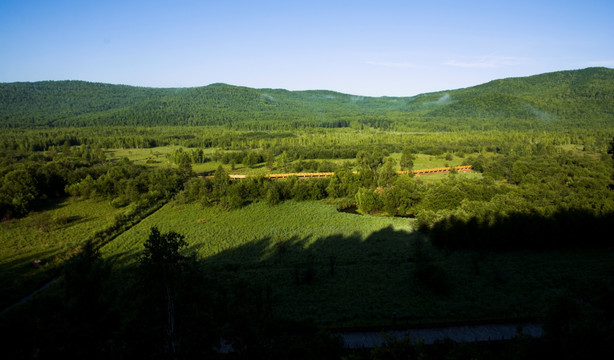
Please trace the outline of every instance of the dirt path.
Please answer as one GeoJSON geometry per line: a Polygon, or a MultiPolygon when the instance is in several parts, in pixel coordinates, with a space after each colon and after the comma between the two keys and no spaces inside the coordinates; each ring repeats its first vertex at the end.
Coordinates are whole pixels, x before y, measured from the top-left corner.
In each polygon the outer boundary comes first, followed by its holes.
{"type": "Polygon", "coordinates": [[[1,314],[7,312],[13,308],[26,302],[30,300],[37,294],[43,291],[49,287],[52,283],[58,279],[58,277],[56,277],[51,280],[38,289],[34,291],[17,302],[9,306],[2,310],[1,314]]]}

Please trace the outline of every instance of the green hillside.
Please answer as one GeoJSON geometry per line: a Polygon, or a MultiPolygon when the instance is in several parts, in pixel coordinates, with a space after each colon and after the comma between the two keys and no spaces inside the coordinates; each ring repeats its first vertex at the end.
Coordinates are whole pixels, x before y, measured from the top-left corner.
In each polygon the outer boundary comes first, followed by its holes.
{"type": "Polygon", "coordinates": [[[449,95],[446,105],[430,111],[428,115],[448,117],[478,117],[482,118],[509,117],[547,121],[560,120],[588,120],[589,122],[610,121],[614,118],[614,70],[606,68],[591,68],[582,70],[558,72],[520,78],[512,78],[493,81],[474,87],[447,92],[430,94],[431,98],[449,95]]]}
{"type": "Polygon", "coordinates": [[[564,127],[588,127],[611,126],[614,122],[614,70],[606,68],[590,68],[582,70],[556,72],[528,77],[497,80],[470,88],[425,94],[412,97],[365,97],[320,90],[308,91],[290,91],[279,89],[255,89],[216,83],[205,87],[168,89],[146,88],[75,81],[50,81],[30,83],[0,83],[0,127],[120,125],[222,125],[235,128],[254,129],[281,128],[368,126],[379,128],[444,129],[564,127]]]}

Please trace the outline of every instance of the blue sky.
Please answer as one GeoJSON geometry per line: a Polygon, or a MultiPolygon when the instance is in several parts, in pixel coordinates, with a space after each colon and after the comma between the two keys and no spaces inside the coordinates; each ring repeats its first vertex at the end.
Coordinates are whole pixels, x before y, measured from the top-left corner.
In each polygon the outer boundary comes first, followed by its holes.
{"type": "Polygon", "coordinates": [[[58,1],[0,0],[0,82],[52,80],[78,80],[157,87],[181,87],[202,86],[217,82],[260,88],[283,88],[291,90],[325,89],[360,95],[379,96],[409,96],[426,92],[466,87],[501,78],[596,66],[614,67],[614,1],[523,1],[359,1],[266,1],[182,1],[114,1],[58,1]]]}

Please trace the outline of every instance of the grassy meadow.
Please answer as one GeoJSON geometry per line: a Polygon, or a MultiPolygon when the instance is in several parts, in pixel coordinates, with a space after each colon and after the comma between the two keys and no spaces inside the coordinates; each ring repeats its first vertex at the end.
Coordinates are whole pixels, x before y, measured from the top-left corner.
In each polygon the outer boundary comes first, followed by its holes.
{"type": "MultiPolygon", "coordinates": [[[[334,236],[348,237],[355,236],[365,239],[373,233],[386,228],[408,232],[412,230],[413,219],[367,216],[338,212],[334,206],[319,202],[302,202],[288,201],[276,206],[271,206],[261,202],[255,203],[240,209],[231,211],[223,211],[216,207],[204,207],[196,203],[181,205],[170,203],[104,247],[103,252],[106,256],[114,258],[120,263],[131,262],[135,255],[140,252],[152,226],[157,226],[162,232],[174,230],[185,235],[191,250],[196,251],[202,258],[209,258],[224,252],[238,249],[247,244],[268,240],[267,253],[262,255],[264,259],[274,253],[275,245],[279,243],[285,243],[290,247],[300,243],[302,248],[307,248],[319,239],[334,236]]],[[[244,259],[240,257],[231,261],[261,261],[250,257],[244,259]]]]}
{"type": "Polygon", "coordinates": [[[74,198],[46,201],[45,207],[33,212],[29,216],[19,219],[14,219],[2,222],[0,234],[0,251],[3,255],[0,259],[0,286],[2,290],[1,303],[3,307],[17,300],[50,279],[50,274],[54,272],[64,260],[68,259],[76,248],[81,245],[97,231],[106,228],[112,224],[115,216],[120,210],[113,208],[107,200],[85,200],[74,198]]]}
{"type": "Polygon", "coordinates": [[[335,206],[321,202],[299,202],[289,201],[276,206],[255,203],[241,209],[226,212],[213,208],[202,208],[199,204],[167,205],[104,247],[102,253],[118,267],[129,266],[136,261],[152,226],[158,226],[162,232],[175,231],[185,235],[190,250],[198,254],[203,267],[218,277],[243,280],[269,290],[277,314],[290,319],[313,320],[323,326],[378,326],[440,322],[492,320],[542,316],[546,307],[562,291],[585,293],[588,284],[599,280],[614,262],[614,250],[488,253],[477,251],[446,252],[435,249],[418,232],[412,232],[412,219],[357,215],[338,212],[335,206]]]}

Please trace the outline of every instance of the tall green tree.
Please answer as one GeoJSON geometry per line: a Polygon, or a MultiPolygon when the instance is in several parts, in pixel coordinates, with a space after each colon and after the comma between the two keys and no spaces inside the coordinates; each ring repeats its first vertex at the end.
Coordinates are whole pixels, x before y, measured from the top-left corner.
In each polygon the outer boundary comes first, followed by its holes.
{"type": "Polygon", "coordinates": [[[213,196],[218,199],[225,194],[226,190],[230,184],[230,179],[227,172],[225,170],[222,165],[219,165],[214,174],[213,181],[213,196]]]}
{"type": "Polygon", "coordinates": [[[355,196],[356,203],[358,211],[364,213],[368,213],[372,212],[378,208],[378,197],[376,193],[372,190],[362,187],[358,191],[355,196]]]}
{"type": "Polygon", "coordinates": [[[146,279],[146,284],[154,293],[154,297],[163,299],[166,304],[166,311],[159,311],[157,315],[165,314],[163,316],[165,324],[164,328],[168,351],[172,354],[178,353],[178,341],[175,335],[175,314],[176,286],[182,273],[183,267],[188,258],[181,253],[181,249],[188,245],[184,236],[173,231],[166,233],[161,233],[157,227],[152,227],[148,238],[144,245],[145,249],[140,260],[141,267],[146,279]]]}
{"type": "Polygon", "coordinates": [[[1,180],[0,185],[0,210],[6,213],[0,215],[19,216],[26,215],[29,210],[30,203],[37,197],[38,193],[35,180],[26,169],[19,169],[8,172],[1,180]]]}
{"type": "Polygon", "coordinates": [[[250,151],[246,156],[244,159],[244,165],[248,166],[248,167],[252,168],[256,165],[258,161],[258,157],[257,156],[254,152],[250,151]]]}
{"type": "Polygon", "coordinates": [[[150,229],[150,234],[144,245],[145,249],[141,258],[141,265],[150,270],[153,275],[163,277],[168,276],[177,271],[182,262],[186,259],[186,256],[182,255],[180,250],[187,245],[184,236],[173,231],[166,233],[161,233],[155,226],[150,229]]]}
{"type": "Polygon", "coordinates": [[[285,170],[288,165],[290,161],[287,151],[283,151],[281,155],[278,157],[277,162],[277,167],[281,169],[285,170]]]}
{"type": "Polygon", "coordinates": [[[383,187],[390,185],[396,175],[395,166],[396,166],[396,162],[393,158],[389,157],[385,161],[379,170],[378,179],[378,186],[383,187]]]}
{"type": "Polygon", "coordinates": [[[402,151],[400,162],[400,166],[402,170],[409,171],[413,170],[414,163],[415,157],[409,148],[405,147],[402,151]]]}
{"type": "Polygon", "coordinates": [[[375,174],[378,169],[383,163],[384,155],[380,150],[370,151],[361,150],[357,153],[356,158],[358,165],[361,170],[369,170],[375,174]]]}
{"type": "Polygon", "coordinates": [[[270,148],[267,152],[266,157],[266,165],[269,170],[273,170],[274,166],[275,158],[272,150],[270,148]]]}

